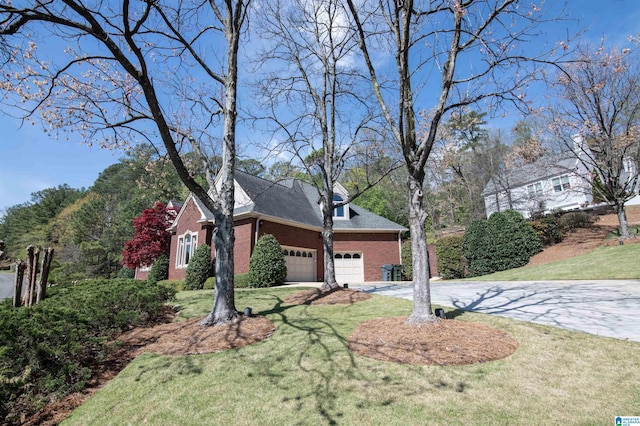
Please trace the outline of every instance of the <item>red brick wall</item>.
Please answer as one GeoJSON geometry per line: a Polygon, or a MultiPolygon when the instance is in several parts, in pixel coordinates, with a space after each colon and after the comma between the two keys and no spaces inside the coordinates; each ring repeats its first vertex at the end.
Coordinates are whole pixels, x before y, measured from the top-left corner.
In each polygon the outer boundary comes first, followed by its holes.
{"type": "Polygon", "coordinates": [[[193,232],[197,232],[198,236],[197,245],[208,244],[212,246],[211,238],[212,236],[212,225],[204,225],[198,222],[201,217],[201,213],[193,199],[189,199],[183,211],[174,233],[171,237],[170,255],[169,262],[169,279],[173,279],[180,280],[185,278],[186,272],[186,268],[176,269],[176,262],[178,237],[183,235],[188,231],[193,232]]]}
{"type": "Polygon", "coordinates": [[[336,233],[334,236],[334,251],[358,251],[363,253],[364,275],[365,281],[381,281],[382,277],[381,266],[385,264],[401,264],[398,239],[398,233],[336,233]]]}
{"type": "Polygon", "coordinates": [[[239,220],[235,222],[234,227],[235,240],[234,251],[234,273],[248,273],[250,259],[255,243],[255,218],[239,220]]]}
{"type": "Polygon", "coordinates": [[[316,250],[317,258],[316,276],[318,281],[323,281],[324,277],[324,269],[323,250],[321,234],[316,231],[308,230],[262,220],[259,229],[259,235],[270,234],[274,235],[281,245],[305,248],[316,250]]]}
{"type": "Polygon", "coordinates": [[[136,268],[135,273],[135,278],[139,280],[147,280],[150,270],[141,271],[140,268],[136,268]]]}

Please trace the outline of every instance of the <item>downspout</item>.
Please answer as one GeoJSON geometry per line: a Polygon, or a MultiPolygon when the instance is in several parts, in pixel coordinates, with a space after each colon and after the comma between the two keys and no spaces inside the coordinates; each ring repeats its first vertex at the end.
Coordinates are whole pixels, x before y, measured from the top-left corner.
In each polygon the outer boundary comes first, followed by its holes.
{"type": "Polygon", "coordinates": [[[402,266],[402,243],[401,236],[402,232],[400,230],[398,233],[398,239],[399,255],[400,263],[402,266]]]}
{"type": "Polygon", "coordinates": [[[260,222],[260,218],[259,216],[256,218],[256,222],[254,244],[253,246],[254,248],[257,243],[259,238],[260,222]]]}

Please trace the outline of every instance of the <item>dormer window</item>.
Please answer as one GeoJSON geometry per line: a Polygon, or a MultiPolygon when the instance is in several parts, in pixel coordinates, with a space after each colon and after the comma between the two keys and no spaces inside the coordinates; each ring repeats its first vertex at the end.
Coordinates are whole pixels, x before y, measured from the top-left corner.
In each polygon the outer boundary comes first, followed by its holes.
{"type": "MultiPolygon", "coordinates": [[[[333,218],[336,219],[349,219],[348,214],[348,204],[344,205],[341,205],[337,207],[334,208],[333,213],[333,218]]],[[[344,202],[344,198],[340,195],[339,194],[335,194],[334,193],[333,198],[334,205],[344,202]]]]}

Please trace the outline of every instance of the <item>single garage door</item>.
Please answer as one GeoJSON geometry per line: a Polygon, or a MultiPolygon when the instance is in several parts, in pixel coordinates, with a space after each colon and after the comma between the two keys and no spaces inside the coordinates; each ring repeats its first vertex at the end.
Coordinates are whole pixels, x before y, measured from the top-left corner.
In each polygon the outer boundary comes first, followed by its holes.
{"type": "Polygon", "coordinates": [[[363,264],[362,253],[358,252],[340,252],[334,254],[334,259],[336,278],[339,284],[358,282],[364,282],[363,264]]]}
{"type": "Polygon", "coordinates": [[[304,248],[288,247],[283,247],[283,252],[287,268],[287,274],[286,281],[312,282],[316,281],[316,251],[304,248]]]}

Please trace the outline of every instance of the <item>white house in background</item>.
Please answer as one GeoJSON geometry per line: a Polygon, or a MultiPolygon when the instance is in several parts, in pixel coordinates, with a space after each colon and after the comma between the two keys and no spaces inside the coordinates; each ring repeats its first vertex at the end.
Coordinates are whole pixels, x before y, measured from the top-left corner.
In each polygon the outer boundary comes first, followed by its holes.
{"type": "MultiPolygon", "coordinates": [[[[545,156],[533,163],[524,165],[518,169],[499,175],[493,176],[486,185],[483,194],[487,217],[496,212],[511,209],[518,211],[526,218],[530,218],[534,214],[546,214],[559,210],[565,211],[582,209],[593,204],[592,187],[591,183],[593,167],[587,167],[589,163],[588,159],[592,157],[588,147],[582,143],[582,138],[577,135],[573,137],[575,152],[570,151],[554,156],[545,156]]],[[[630,159],[625,159],[623,164],[624,170],[619,179],[627,181],[636,175],[636,164],[630,159]]],[[[627,201],[627,206],[640,204],[640,194],[627,201]]],[[[638,187],[633,191],[638,195],[638,187]]]]}
{"type": "Polygon", "coordinates": [[[524,165],[516,170],[500,175],[493,176],[486,185],[483,194],[487,217],[496,212],[511,209],[520,212],[525,218],[529,218],[535,213],[545,214],[557,210],[574,210],[583,208],[591,204],[593,200],[590,179],[590,171],[577,159],[573,153],[568,153],[561,156],[546,156],[534,163],[524,165]]]}

